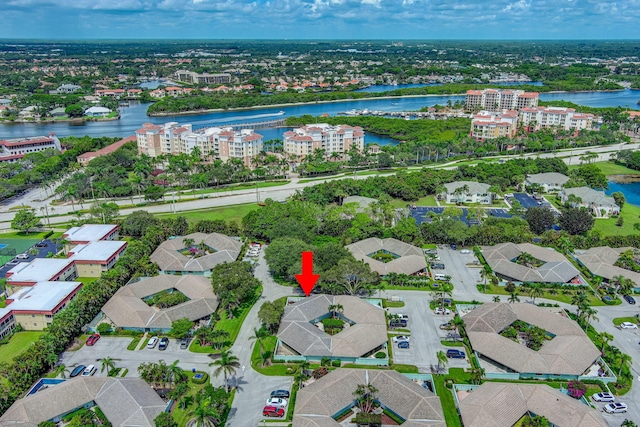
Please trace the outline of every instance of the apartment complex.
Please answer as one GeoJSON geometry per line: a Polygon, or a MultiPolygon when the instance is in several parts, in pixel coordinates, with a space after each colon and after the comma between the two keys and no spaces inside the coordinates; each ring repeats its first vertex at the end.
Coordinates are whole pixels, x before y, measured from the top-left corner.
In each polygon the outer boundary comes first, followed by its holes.
{"type": "Polygon", "coordinates": [[[180,70],[175,72],[175,78],[180,81],[185,82],[197,84],[226,84],[231,82],[231,74],[225,73],[216,74],[202,73],[198,73],[190,71],[184,70],[180,70]]]}
{"type": "Polygon", "coordinates": [[[539,93],[535,92],[527,92],[520,90],[485,89],[483,90],[469,90],[466,94],[466,108],[469,110],[488,110],[492,111],[513,110],[519,110],[526,107],[537,107],[539,99],[539,93]]]}
{"type": "Polygon", "coordinates": [[[43,151],[49,149],[62,150],[60,142],[52,132],[48,137],[41,136],[3,140],[0,140],[0,162],[14,162],[22,158],[26,155],[31,153],[43,151]]]}
{"type": "Polygon", "coordinates": [[[364,150],[364,143],[365,133],[361,127],[353,127],[346,125],[339,125],[335,126],[324,123],[309,125],[283,133],[283,144],[285,153],[294,155],[301,159],[313,153],[314,150],[319,149],[325,150],[326,155],[329,159],[333,153],[338,153],[340,158],[344,158],[346,153],[353,147],[360,151],[364,150]]]}
{"type": "Polygon", "coordinates": [[[531,131],[554,127],[565,130],[573,130],[592,129],[592,125],[595,117],[593,114],[580,113],[571,108],[555,107],[528,107],[520,110],[520,122],[531,131]]]}
{"type": "Polygon", "coordinates": [[[177,155],[183,153],[190,154],[196,146],[204,158],[219,159],[225,161],[232,159],[241,159],[246,166],[251,166],[251,159],[259,154],[263,149],[263,137],[250,129],[245,129],[237,131],[230,127],[219,128],[215,127],[201,129],[194,131],[191,124],[180,125],[176,122],[170,122],[163,125],[154,125],[146,122],[142,128],[136,131],[136,136],[139,154],[145,154],[151,157],[155,157],[165,154],[177,155]]]}
{"type": "Polygon", "coordinates": [[[482,111],[473,117],[471,128],[471,136],[477,139],[491,139],[501,137],[514,137],[517,131],[518,119],[518,111],[507,110],[502,113],[497,113],[482,111]]]}

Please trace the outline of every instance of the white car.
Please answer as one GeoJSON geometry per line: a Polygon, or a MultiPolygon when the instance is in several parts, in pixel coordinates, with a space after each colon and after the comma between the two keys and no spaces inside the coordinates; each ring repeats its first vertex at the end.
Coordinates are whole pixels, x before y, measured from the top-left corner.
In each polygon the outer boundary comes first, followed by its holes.
{"type": "Polygon", "coordinates": [[[392,337],[392,342],[397,343],[397,342],[401,342],[403,341],[408,342],[410,341],[410,337],[409,336],[399,335],[400,336],[396,336],[392,337]]]}
{"type": "Polygon", "coordinates": [[[282,398],[272,397],[267,400],[266,403],[267,406],[273,406],[286,407],[288,402],[287,400],[282,398]]]}
{"type": "Polygon", "coordinates": [[[435,314],[438,315],[450,315],[451,313],[450,309],[441,307],[437,307],[434,311],[435,314]]]}
{"type": "Polygon", "coordinates": [[[634,323],[630,322],[623,322],[620,324],[620,328],[625,329],[637,329],[638,327],[638,325],[634,323]]]}
{"type": "Polygon", "coordinates": [[[158,342],[158,337],[154,337],[156,336],[153,337],[152,336],[148,342],[146,347],[149,349],[154,349],[158,342]]]}
{"type": "Polygon", "coordinates": [[[610,403],[606,405],[603,407],[603,411],[604,411],[611,414],[614,413],[626,413],[628,408],[627,409],[627,404],[619,402],[613,402],[615,403],[610,403]]]}
{"type": "Polygon", "coordinates": [[[597,393],[592,395],[592,399],[597,402],[613,402],[615,401],[615,397],[609,392],[600,392],[602,393],[597,393]]]}

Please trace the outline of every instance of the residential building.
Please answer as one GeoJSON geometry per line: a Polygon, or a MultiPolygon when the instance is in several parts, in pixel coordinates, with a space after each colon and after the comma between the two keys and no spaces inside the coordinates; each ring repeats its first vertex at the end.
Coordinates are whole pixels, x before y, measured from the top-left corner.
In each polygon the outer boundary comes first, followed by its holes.
{"type": "Polygon", "coordinates": [[[65,415],[82,408],[98,407],[113,427],[137,426],[142,427],[153,427],[155,418],[167,409],[167,403],[144,380],[137,378],[115,378],[103,376],[80,376],[70,379],[57,381],[55,386],[41,388],[37,393],[32,393],[14,402],[0,418],[0,426],[36,426],[47,421],[60,423],[65,415]]]}
{"type": "Polygon", "coordinates": [[[14,286],[33,286],[37,283],[43,281],[58,281],[65,282],[72,281],[78,277],[73,261],[67,258],[63,259],[57,258],[36,258],[30,262],[22,262],[12,268],[6,273],[7,283],[6,283],[8,292],[12,293],[14,286]]]}
{"type": "Polygon", "coordinates": [[[125,90],[123,89],[106,89],[102,90],[96,90],[95,92],[95,96],[104,97],[116,98],[120,98],[125,94],[125,90]]]}
{"type": "Polygon", "coordinates": [[[446,191],[441,196],[446,203],[469,203],[492,204],[492,193],[489,191],[490,185],[473,181],[458,181],[444,184],[446,191]]]}
{"type": "Polygon", "coordinates": [[[0,308],[0,339],[11,333],[18,323],[24,330],[42,330],[50,325],[55,314],[64,308],[69,301],[76,295],[83,286],[82,282],[50,281],[43,281],[31,286],[20,287],[6,298],[6,308],[0,308]]]}
{"type": "Polygon", "coordinates": [[[355,258],[369,265],[372,270],[383,276],[393,273],[412,275],[426,274],[427,268],[427,264],[422,249],[417,247],[393,238],[379,239],[381,238],[370,238],[345,246],[345,248],[350,251],[355,258]],[[381,254],[385,258],[380,258],[381,254]]]}
{"type": "Polygon", "coordinates": [[[605,246],[595,247],[586,250],[575,250],[575,257],[579,263],[588,269],[594,276],[598,276],[610,282],[614,281],[617,276],[621,276],[631,280],[635,283],[636,288],[640,286],[640,273],[620,267],[615,265],[622,253],[635,249],[630,247],[614,248],[605,246]]]}
{"type": "Polygon", "coordinates": [[[596,217],[607,217],[611,215],[620,215],[620,208],[612,197],[608,196],[602,191],[598,191],[588,187],[577,187],[575,188],[566,188],[560,191],[559,195],[562,203],[569,203],[574,207],[583,207],[592,213],[596,217]]]}
{"type": "Polygon", "coordinates": [[[440,398],[427,388],[427,380],[434,384],[430,375],[404,375],[393,370],[338,368],[297,391],[292,427],[341,427],[343,423],[336,421],[340,416],[353,408],[357,411],[354,393],[360,385],[375,387],[375,401],[381,411],[393,413],[396,418],[402,420],[401,425],[412,427],[447,427],[440,398]],[[422,382],[416,377],[426,377],[422,382]]]}
{"type": "Polygon", "coordinates": [[[240,159],[248,167],[252,166],[251,159],[263,151],[263,136],[250,129],[235,130],[231,127],[214,127],[199,129],[194,131],[191,124],[180,125],[176,122],[170,122],[163,125],[154,125],[146,122],[142,128],[136,131],[136,136],[139,154],[145,154],[151,157],[156,157],[166,153],[175,155],[183,153],[190,154],[196,146],[204,158],[217,159],[225,161],[232,159],[240,159]]]}
{"type": "Polygon", "coordinates": [[[213,292],[210,279],[202,276],[186,275],[179,276],[162,274],[154,277],[145,278],[120,288],[108,302],[104,305],[96,323],[107,323],[114,327],[145,332],[160,332],[165,333],[170,330],[174,321],[185,318],[194,322],[212,315],[218,307],[218,301],[216,296],[213,292]],[[159,308],[151,306],[146,302],[147,299],[162,292],[180,292],[189,299],[185,302],[168,308],[159,308]]]}
{"type": "Polygon", "coordinates": [[[51,93],[60,94],[65,94],[74,93],[82,89],[82,87],[78,85],[72,84],[64,84],[60,86],[54,91],[49,92],[51,93]]]}
{"type": "Polygon", "coordinates": [[[557,107],[528,107],[520,109],[520,120],[521,124],[529,129],[529,131],[536,131],[545,128],[556,128],[566,130],[591,130],[595,116],[592,114],[580,113],[571,108],[557,107]]]}
{"type": "Polygon", "coordinates": [[[174,73],[175,78],[180,81],[185,82],[197,84],[227,84],[231,82],[231,74],[225,73],[214,74],[204,73],[198,73],[190,71],[184,70],[179,70],[174,73]]]}
{"type": "Polygon", "coordinates": [[[0,162],[6,161],[13,162],[18,160],[30,153],[43,151],[49,149],[53,149],[58,151],[62,151],[61,145],[59,140],[52,132],[48,137],[42,136],[24,138],[20,138],[4,140],[0,140],[0,162]]]}
{"type": "Polygon", "coordinates": [[[130,142],[136,142],[137,140],[136,136],[132,135],[114,143],[107,146],[97,151],[84,153],[76,157],[78,163],[79,163],[83,166],[85,166],[92,160],[98,157],[113,153],[124,145],[130,142]]]}
{"type": "Polygon", "coordinates": [[[466,108],[469,110],[488,110],[492,111],[513,110],[519,110],[526,107],[537,107],[540,95],[536,92],[527,92],[520,90],[492,89],[485,89],[483,90],[469,90],[466,94],[466,108]]]}
{"type": "Polygon", "coordinates": [[[563,187],[566,182],[569,181],[569,177],[563,174],[555,172],[549,172],[547,173],[543,173],[528,175],[525,180],[525,187],[536,185],[540,187],[543,192],[560,191],[563,187]]]}
{"type": "Polygon", "coordinates": [[[123,241],[116,241],[102,240],[84,244],[79,244],[72,248],[68,253],[68,258],[74,262],[78,277],[100,277],[102,273],[107,271],[113,267],[118,259],[124,252],[127,246],[127,242],[123,241]]]}
{"type": "Polygon", "coordinates": [[[84,111],[84,115],[90,117],[107,117],[111,112],[111,110],[105,107],[97,106],[93,106],[84,111]]]}
{"type": "Polygon", "coordinates": [[[487,111],[482,111],[474,115],[471,126],[471,132],[470,136],[479,140],[490,139],[501,137],[506,137],[510,138],[515,136],[517,130],[518,116],[518,111],[505,110],[503,113],[495,113],[487,111]]]}
{"type": "Polygon", "coordinates": [[[67,230],[62,236],[63,240],[67,240],[67,244],[77,245],[78,244],[86,244],[92,242],[106,240],[112,241],[117,239],[119,234],[119,226],[112,224],[85,224],[79,227],[73,227],[67,230]]]}
{"type": "Polygon", "coordinates": [[[363,151],[364,147],[365,133],[361,127],[354,127],[346,125],[339,125],[335,126],[324,123],[309,125],[294,129],[284,133],[283,138],[284,153],[295,155],[300,160],[310,155],[317,149],[325,150],[325,155],[327,159],[333,159],[332,154],[336,153],[340,156],[335,160],[344,159],[350,148],[355,148],[359,151],[363,151]]]}

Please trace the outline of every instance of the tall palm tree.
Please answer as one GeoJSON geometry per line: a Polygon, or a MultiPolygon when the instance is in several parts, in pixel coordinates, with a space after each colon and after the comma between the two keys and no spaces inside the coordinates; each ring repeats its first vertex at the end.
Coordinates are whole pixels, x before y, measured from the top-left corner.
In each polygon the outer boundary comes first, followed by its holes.
{"type": "Polygon", "coordinates": [[[582,315],[584,319],[584,326],[585,330],[587,330],[589,326],[591,320],[600,320],[597,316],[597,310],[594,309],[590,307],[585,307],[582,312],[582,315]]]}
{"type": "Polygon", "coordinates": [[[445,368],[448,363],[448,359],[445,352],[441,350],[436,353],[438,364],[438,370],[443,369],[445,368]]]}
{"type": "Polygon", "coordinates": [[[581,311],[586,305],[588,300],[588,296],[587,295],[584,291],[581,291],[577,294],[576,294],[572,297],[571,304],[576,306],[577,307],[576,314],[579,319],[581,312],[581,311]]]}
{"type": "Polygon", "coordinates": [[[455,315],[453,319],[449,323],[454,326],[457,333],[454,337],[454,341],[458,342],[457,341],[457,337],[458,335],[462,336],[462,329],[465,325],[464,321],[459,315],[455,315]]]}
{"type": "Polygon", "coordinates": [[[239,359],[228,350],[222,352],[219,359],[209,364],[209,366],[215,366],[214,373],[216,377],[223,373],[225,386],[229,392],[230,391],[230,387],[228,383],[228,377],[235,374],[236,370],[240,367],[239,359]]]}
{"type": "Polygon", "coordinates": [[[543,292],[540,286],[538,285],[532,285],[529,291],[529,295],[532,299],[533,304],[535,305],[535,299],[538,297],[542,296],[543,292]]]}
{"type": "Polygon", "coordinates": [[[597,337],[601,342],[601,353],[604,357],[605,353],[605,348],[608,343],[614,339],[614,336],[606,332],[601,332],[596,335],[597,337]]]}
{"type": "Polygon", "coordinates": [[[370,413],[373,409],[374,404],[376,400],[376,394],[379,390],[371,384],[358,384],[353,394],[356,398],[357,404],[360,409],[363,413],[370,413]]]}
{"type": "Polygon", "coordinates": [[[264,326],[259,329],[258,329],[254,327],[254,334],[248,338],[251,340],[257,340],[258,344],[259,344],[259,348],[261,359],[262,361],[263,359],[264,349],[263,340],[269,337],[270,335],[269,331],[268,331],[264,326]]]}
{"type": "Polygon", "coordinates": [[[619,371],[617,375],[619,378],[621,374],[624,367],[628,367],[632,362],[632,360],[633,360],[631,356],[625,353],[621,353],[619,357],[619,363],[620,361],[619,370],[619,371]]]}
{"type": "Polygon", "coordinates": [[[496,302],[500,302],[500,296],[497,296],[497,295],[493,297],[492,301],[498,303],[496,302]]]}
{"type": "Polygon", "coordinates": [[[194,427],[215,427],[219,420],[220,415],[215,408],[211,406],[210,399],[202,399],[194,409],[188,414],[193,417],[187,424],[187,426],[194,427]]]}
{"type": "Polygon", "coordinates": [[[172,364],[167,366],[166,370],[171,382],[174,384],[176,384],[184,381],[187,377],[183,369],[178,366],[179,360],[175,360],[172,364]]]}
{"type": "Polygon", "coordinates": [[[108,356],[101,359],[101,372],[105,371],[106,369],[107,373],[107,377],[113,369],[115,369],[115,362],[113,358],[108,356]]]}
{"type": "Polygon", "coordinates": [[[515,291],[511,293],[509,299],[508,297],[508,302],[511,303],[515,303],[520,301],[520,300],[517,295],[518,295],[517,291],[515,291]]]}
{"type": "Polygon", "coordinates": [[[491,277],[491,271],[489,266],[487,265],[486,264],[484,268],[480,270],[480,275],[483,280],[484,286],[484,291],[486,294],[486,288],[488,279],[491,277]]]}

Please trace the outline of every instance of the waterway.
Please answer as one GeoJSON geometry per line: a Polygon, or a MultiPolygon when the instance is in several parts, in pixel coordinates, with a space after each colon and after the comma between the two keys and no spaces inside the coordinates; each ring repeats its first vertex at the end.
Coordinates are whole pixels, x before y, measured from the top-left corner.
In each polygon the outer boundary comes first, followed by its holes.
{"type": "MultiPolygon", "coordinates": [[[[307,114],[315,116],[326,114],[333,116],[353,109],[357,110],[412,111],[437,104],[444,105],[449,101],[464,101],[464,96],[441,95],[443,96],[428,96],[344,101],[345,102],[318,103],[288,106],[279,106],[237,111],[224,111],[186,116],[149,117],[145,114],[149,104],[139,103],[131,103],[130,107],[121,108],[121,120],[102,122],[90,122],[80,125],[73,125],[69,123],[39,124],[34,123],[20,124],[0,124],[0,139],[14,138],[41,135],[53,132],[58,136],[87,135],[95,137],[102,136],[117,136],[124,137],[132,134],[146,122],[160,124],[170,121],[178,121],[182,123],[191,123],[196,128],[226,124],[263,121],[272,118],[298,116],[307,114]],[[278,115],[279,111],[284,111],[284,115],[278,115]]],[[[581,105],[596,107],[610,107],[619,106],[639,109],[637,103],[640,98],[640,91],[625,90],[615,92],[545,93],[540,95],[541,100],[565,100],[581,105]]]]}
{"type": "MultiPolygon", "coordinates": [[[[416,88],[432,86],[441,86],[443,83],[432,83],[428,84],[409,84],[387,85],[373,85],[363,88],[357,90],[354,92],[365,92],[374,93],[379,92],[392,91],[402,89],[416,88]]],[[[533,82],[506,82],[496,83],[496,85],[505,85],[514,86],[525,85],[542,86],[544,82],[538,81],[533,82]]]]}
{"type": "Polygon", "coordinates": [[[623,184],[612,181],[608,181],[608,188],[605,192],[608,196],[615,192],[621,192],[625,195],[626,202],[640,207],[640,182],[636,182],[623,184]]]}

